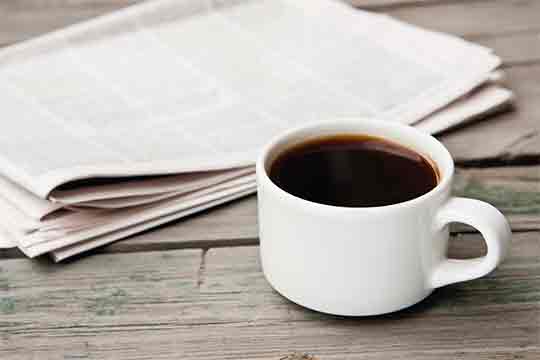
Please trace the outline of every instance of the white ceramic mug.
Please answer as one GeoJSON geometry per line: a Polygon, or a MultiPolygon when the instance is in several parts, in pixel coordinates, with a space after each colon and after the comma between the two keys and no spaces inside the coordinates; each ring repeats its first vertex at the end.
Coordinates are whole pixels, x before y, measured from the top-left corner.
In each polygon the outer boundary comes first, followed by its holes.
{"type": "Polygon", "coordinates": [[[316,124],[292,130],[276,138],[264,149],[257,162],[258,200],[260,251],[263,271],[270,284],[281,294],[296,303],[315,310],[331,314],[357,316],[381,314],[396,311],[416,303],[428,296],[434,289],[448,284],[470,280],[486,275],[500,263],[507,253],[511,238],[510,227],[502,214],[492,206],[482,201],[450,196],[454,170],[453,159],[444,146],[434,138],[411,127],[387,122],[365,119],[349,119],[316,124]],[[431,191],[415,199],[387,206],[358,208],[330,206],[305,200],[290,194],[275,185],[268,176],[269,168],[277,155],[297,144],[310,139],[333,134],[366,134],[388,139],[411,149],[434,161],[440,173],[440,183],[431,191]],[[483,257],[464,260],[446,258],[449,235],[448,225],[453,222],[469,224],[481,232],[487,245],[487,254],[483,257]]]}

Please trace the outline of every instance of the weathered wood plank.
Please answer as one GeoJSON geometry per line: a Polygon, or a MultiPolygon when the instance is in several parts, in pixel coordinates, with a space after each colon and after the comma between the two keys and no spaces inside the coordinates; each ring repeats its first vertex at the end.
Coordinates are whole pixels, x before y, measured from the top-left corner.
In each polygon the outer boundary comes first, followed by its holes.
{"type": "MultiPolygon", "coordinates": [[[[392,7],[386,9],[383,3],[381,11],[397,18],[430,29],[451,33],[491,48],[503,59],[505,66],[535,63],[540,62],[540,24],[533,13],[540,13],[540,3],[528,1],[477,1],[473,2],[451,1],[417,1],[411,0],[410,3],[425,6],[392,7]]],[[[409,3],[399,1],[401,5],[409,3]]],[[[359,6],[364,1],[358,0],[359,6]]],[[[373,6],[377,4],[367,4],[373,6]]]]}
{"type": "Polygon", "coordinates": [[[540,104],[538,100],[540,96],[540,65],[514,67],[507,69],[508,85],[516,94],[516,102],[514,111],[490,117],[485,121],[480,121],[476,123],[467,125],[464,129],[455,130],[441,136],[443,142],[454,156],[457,162],[468,163],[476,163],[488,160],[496,160],[510,162],[517,162],[521,160],[538,163],[540,162],[540,104]]]}
{"type": "Polygon", "coordinates": [[[105,13],[142,1],[143,0],[106,0],[102,1],[88,0],[19,0],[15,1],[0,1],[0,45],[7,45],[27,39],[76,23],[80,22],[105,13]]]}
{"type": "MultiPolygon", "coordinates": [[[[533,229],[540,230],[540,166],[525,167],[492,168],[480,169],[457,169],[454,191],[456,195],[482,200],[492,204],[502,211],[507,217],[514,231],[520,231],[533,229]]],[[[455,232],[462,232],[469,228],[457,224],[451,229],[455,232]]]]}
{"type": "MultiPolygon", "coordinates": [[[[142,327],[81,330],[63,330],[48,338],[35,335],[33,341],[26,339],[18,349],[22,353],[6,352],[5,360],[33,359],[23,353],[30,341],[33,358],[50,360],[73,359],[148,360],[152,359],[213,360],[226,359],[233,360],[240,359],[281,360],[295,349],[317,355],[316,360],[368,359],[373,360],[392,359],[447,360],[487,360],[502,359],[537,360],[540,352],[537,346],[524,345],[500,346],[511,341],[499,337],[500,326],[484,345],[479,344],[485,339],[469,333],[464,334],[455,329],[447,329],[439,334],[434,328],[427,334],[420,332],[426,339],[406,344],[415,340],[408,336],[416,331],[420,322],[409,322],[410,326],[395,331],[397,321],[344,321],[313,323],[270,324],[261,328],[245,324],[222,324],[199,327],[140,328],[142,327]],[[452,337],[464,343],[460,350],[448,349],[446,343],[452,337]],[[365,333],[372,333],[374,338],[362,339],[365,333]],[[392,344],[393,349],[380,343],[392,344]],[[386,327],[390,329],[391,333],[385,332],[386,327]]],[[[497,320],[505,321],[494,316],[493,322],[485,321],[477,324],[484,327],[473,330],[488,333],[497,320]]],[[[509,332],[514,342],[520,331],[528,335],[527,329],[520,328],[509,332]]],[[[531,343],[530,339],[524,339],[521,343],[531,343]]]]}
{"type": "Polygon", "coordinates": [[[503,60],[503,67],[536,64],[540,63],[540,30],[532,32],[525,32],[502,34],[491,36],[464,36],[468,40],[483,45],[494,50],[495,54],[503,60]]]}
{"type": "MultiPolygon", "coordinates": [[[[64,266],[50,266],[46,263],[20,259],[5,260],[1,263],[0,282],[0,358],[5,359],[41,359],[82,358],[119,359],[277,359],[293,351],[311,352],[321,359],[379,359],[400,358],[439,359],[488,359],[519,354],[527,360],[539,354],[540,266],[539,232],[515,234],[512,254],[497,271],[485,278],[444,288],[413,308],[392,315],[370,318],[340,318],[309,311],[291,303],[274,292],[265,281],[260,269],[257,247],[243,247],[210,249],[203,258],[198,250],[187,250],[133,254],[107,254],[84,258],[64,266]]],[[[452,256],[469,257],[482,251],[478,235],[466,234],[452,241],[452,256]]]]}
{"type": "Polygon", "coordinates": [[[540,2],[527,0],[494,0],[490,1],[444,1],[435,3],[430,6],[408,7],[399,7],[380,10],[399,19],[421,26],[435,30],[452,33],[457,35],[476,36],[480,35],[525,32],[529,31],[536,32],[540,31],[540,25],[537,14],[540,13],[540,2]]]}

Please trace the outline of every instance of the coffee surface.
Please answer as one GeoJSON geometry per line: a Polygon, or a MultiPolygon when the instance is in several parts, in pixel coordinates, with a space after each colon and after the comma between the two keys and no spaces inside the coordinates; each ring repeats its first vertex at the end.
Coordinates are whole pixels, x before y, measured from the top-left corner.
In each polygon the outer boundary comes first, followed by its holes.
{"type": "Polygon", "coordinates": [[[425,157],[403,146],[381,138],[362,135],[333,135],[314,139],[293,147],[278,155],[270,167],[270,179],[279,187],[289,193],[306,200],[328,205],[347,207],[369,207],[391,205],[416,198],[432,190],[438,184],[438,172],[425,157]]]}

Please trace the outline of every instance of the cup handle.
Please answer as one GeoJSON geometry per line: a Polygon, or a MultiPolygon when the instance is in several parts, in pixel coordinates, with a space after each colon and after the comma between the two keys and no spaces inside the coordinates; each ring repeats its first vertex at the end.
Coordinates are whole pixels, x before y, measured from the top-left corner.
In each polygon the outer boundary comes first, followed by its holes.
{"type": "Polygon", "coordinates": [[[512,233],[509,225],[506,219],[496,208],[489,204],[478,200],[457,197],[453,197],[445,203],[436,215],[435,222],[437,229],[441,229],[453,222],[458,222],[470,225],[480,231],[487,245],[487,254],[482,257],[464,260],[444,258],[440,263],[436,264],[432,272],[430,281],[431,287],[436,288],[450,284],[479,278],[491,272],[504,258],[508,252],[512,233]]]}

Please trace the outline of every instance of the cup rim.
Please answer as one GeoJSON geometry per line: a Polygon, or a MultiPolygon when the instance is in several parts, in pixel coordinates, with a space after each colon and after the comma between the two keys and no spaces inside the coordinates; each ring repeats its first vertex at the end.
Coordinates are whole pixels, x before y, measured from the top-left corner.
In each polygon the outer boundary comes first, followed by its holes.
{"type": "MultiPolygon", "coordinates": [[[[322,211],[359,212],[372,212],[396,210],[417,205],[437,196],[449,187],[454,174],[455,168],[452,156],[443,144],[431,135],[423,132],[411,126],[377,118],[359,117],[352,118],[339,118],[331,120],[320,121],[292,128],[276,136],[265,145],[258,158],[256,164],[257,181],[264,183],[281,198],[322,211]],[[380,129],[393,129],[427,142],[437,149],[444,159],[445,169],[436,159],[431,159],[438,169],[440,180],[434,188],[420,196],[406,201],[388,205],[368,207],[347,207],[324,204],[301,198],[282,189],[271,180],[266,169],[267,158],[279,144],[299,133],[320,128],[346,126],[357,126],[362,123],[369,126],[374,126],[380,129]]],[[[401,143],[397,140],[381,135],[359,130],[359,134],[371,135],[391,141],[410,148],[410,146],[401,143]]],[[[335,134],[343,134],[336,129],[335,134]]],[[[291,144],[284,147],[290,148],[291,144]]]]}

